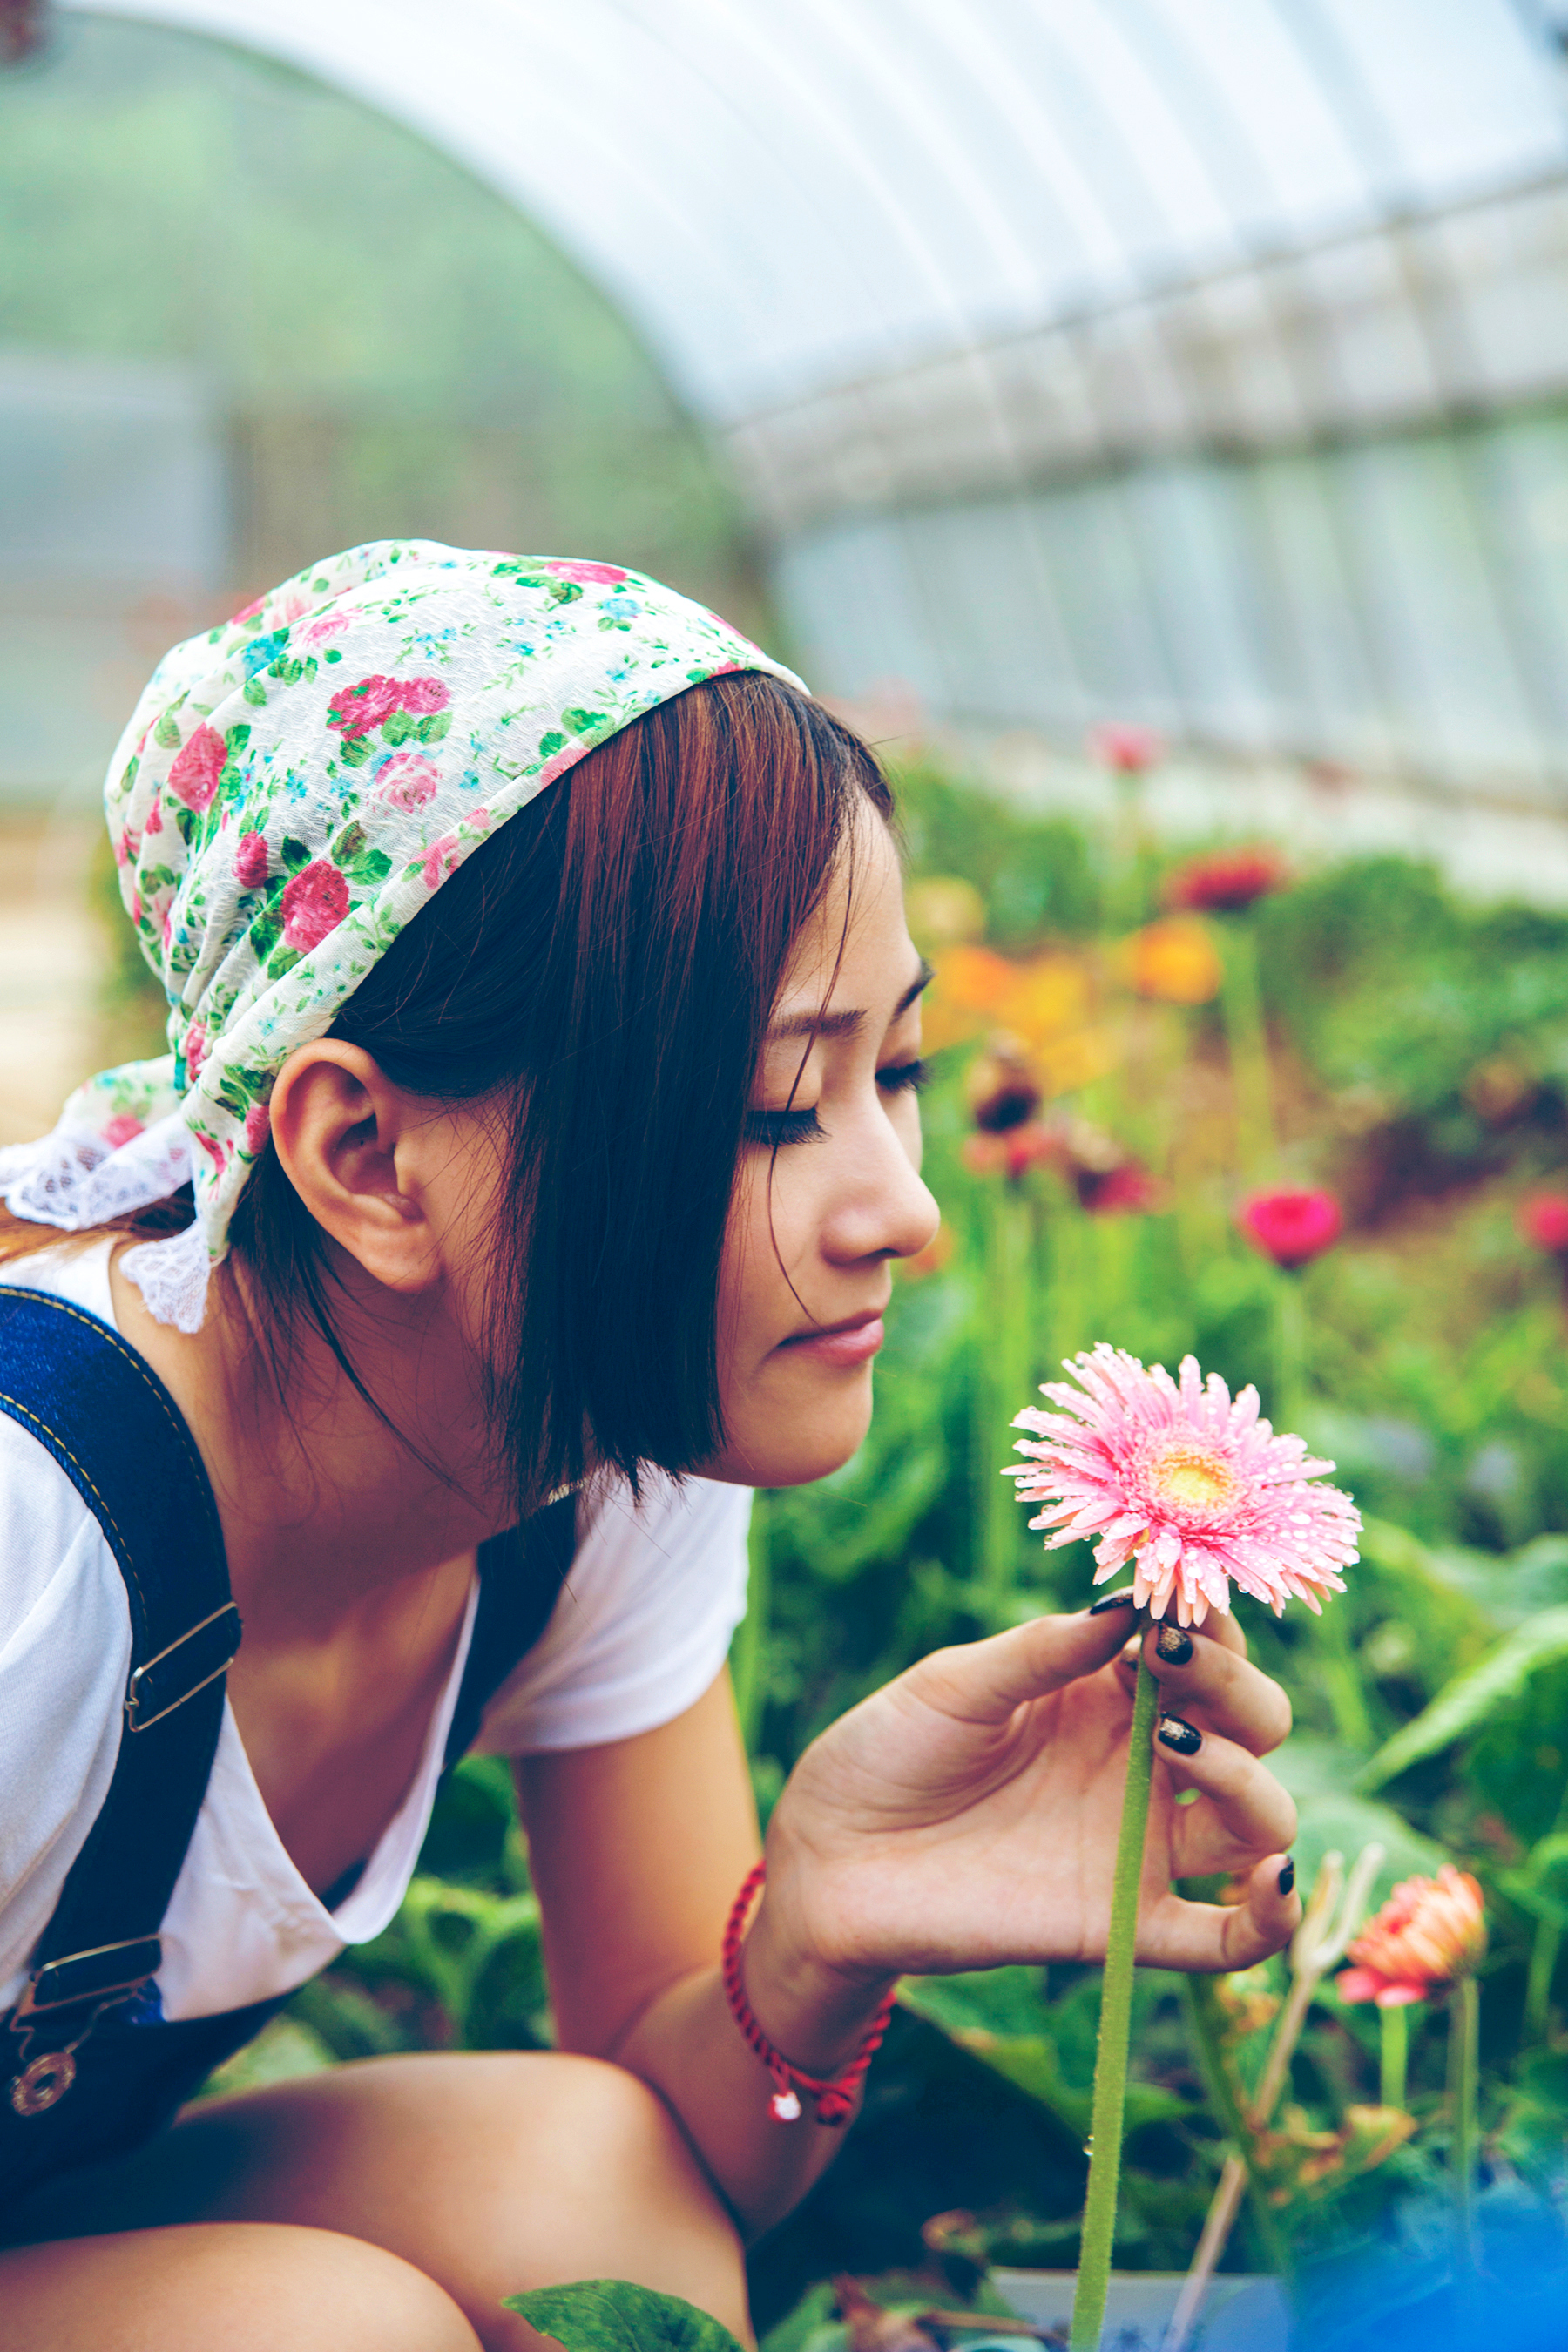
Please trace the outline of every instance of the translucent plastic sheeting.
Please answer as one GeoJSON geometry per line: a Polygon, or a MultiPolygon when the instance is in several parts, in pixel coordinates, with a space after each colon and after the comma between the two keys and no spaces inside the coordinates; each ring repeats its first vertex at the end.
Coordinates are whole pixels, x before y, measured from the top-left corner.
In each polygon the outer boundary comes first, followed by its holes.
{"type": "Polygon", "coordinates": [[[546,224],[643,327],[677,383],[706,415],[728,422],[804,394],[1146,290],[1563,165],[1563,116],[1529,16],[1506,0],[107,0],[107,11],[203,30],[292,62],[354,91],[420,129],[546,224]]]}

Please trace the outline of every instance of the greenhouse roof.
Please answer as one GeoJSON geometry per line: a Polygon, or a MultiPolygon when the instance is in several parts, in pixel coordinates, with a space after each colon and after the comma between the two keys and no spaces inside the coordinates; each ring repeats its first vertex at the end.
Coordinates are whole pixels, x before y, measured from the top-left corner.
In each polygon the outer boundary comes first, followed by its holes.
{"type": "Polygon", "coordinates": [[[730,425],[828,390],[1079,319],[1563,173],[1568,148],[1552,7],[1533,0],[95,0],[95,11],[160,22],[236,42],[321,76],[417,128],[547,226],[637,323],[688,399],[710,419],[730,425]]]}

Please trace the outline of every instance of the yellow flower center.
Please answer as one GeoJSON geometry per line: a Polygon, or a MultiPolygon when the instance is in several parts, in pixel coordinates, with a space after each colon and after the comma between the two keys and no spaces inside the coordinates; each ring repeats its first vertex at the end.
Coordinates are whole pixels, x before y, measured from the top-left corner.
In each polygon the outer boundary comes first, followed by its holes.
{"type": "Polygon", "coordinates": [[[1171,1507],[1202,1510],[1224,1509],[1237,1496],[1240,1483],[1227,1463],[1215,1450],[1196,1441],[1176,1438],[1166,1444],[1150,1465],[1150,1484],[1159,1499],[1171,1507]]]}

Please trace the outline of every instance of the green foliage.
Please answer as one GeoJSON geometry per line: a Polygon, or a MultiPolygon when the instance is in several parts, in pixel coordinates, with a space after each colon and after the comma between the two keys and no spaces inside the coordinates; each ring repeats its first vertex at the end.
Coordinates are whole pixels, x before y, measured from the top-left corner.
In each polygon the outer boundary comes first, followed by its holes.
{"type": "Polygon", "coordinates": [[[1357,1776],[1358,1787],[1374,1790],[1423,1759],[1486,1726],[1501,1707],[1519,1695],[1531,1676],[1542,1667],[1568,1658],[1568,1605],[1546,1612],[1509,1634],[1481,1662],[1447,1684],[1426,1709],[1390,1738],[1357,1776]]]}
{"type": "Polygon", "coordinates": [[[715,2319],[679,2297],[618,2280],[595,2280],[530,2292],[505,2299],[505,2307],[520,2314],[530,2325],[564,2347],[564,2352],[741,2352],[735,2337],[715,2319]]]}

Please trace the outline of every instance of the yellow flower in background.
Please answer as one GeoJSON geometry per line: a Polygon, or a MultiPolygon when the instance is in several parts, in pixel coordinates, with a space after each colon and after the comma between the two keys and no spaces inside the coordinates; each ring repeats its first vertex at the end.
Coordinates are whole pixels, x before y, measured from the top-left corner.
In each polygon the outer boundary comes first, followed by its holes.
{"type": "Polygon", "coordinates": [[[987,1033],[1005,1036],[1009,1050],[1026,1057],[1046,1094],[1055,1096],[1086,1086],[1115,1067],[1121,1053],[1111,1032],[1093,1026],[1094,995],[1090,969],[1085,959],[1056,950],[1016,963],[983,946],[963,944],[937,951],[933,959],[937,977],[925,1003],[924,1025],[925,1048],[930,1053],[987,1033]]]}
{"type": "Polygon", "coordinates": [[[1218,994],[1223,980],[1223,967],[1210,933],[1202,922],[1190,917],[1176,917],[1151,923],[1120,944],[1115,960],[1133,989],[1141,995],[1179,1004],[1196,1004],[1210,1002],[1218,994]]]}

